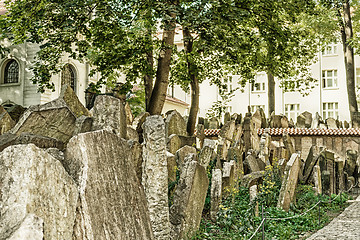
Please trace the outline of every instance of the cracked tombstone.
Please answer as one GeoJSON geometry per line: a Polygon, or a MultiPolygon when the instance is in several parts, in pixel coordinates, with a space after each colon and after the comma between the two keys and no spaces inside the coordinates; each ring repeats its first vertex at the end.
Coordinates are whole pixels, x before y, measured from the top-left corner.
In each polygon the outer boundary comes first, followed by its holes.
{"type": "MultiPolygon", "coordinates": [[[[154,239],[146,197],[135,170],[135,166],[131,154],[131,149],[127,141],[121,138],[115,134],[106,130],[99,130],[93,132],[83,133],[73,137],[68,143],[63,164],[77,184],[79,191],[79,202],[73,234],[74,239],[130,239],[154,239]]],[[[143,175],[143,179],[147,177],[143,175]]]]}
{"type": "Polygon", "coordinates": [[[288,211],[290,207],[290,203],[294,200],[295,192],[298,181],[298,179],[300,168],[300,159],[298,154],[294,153],[295,154],[292,154],[290,159],[285,168],[285,172],[282,183],[279,196],[277,207],[280,208],[285,209],[283,210],[288,211]]]}
{"type": "Polygon", "coordinates": [[[76,128],[76,119],[83,115],[90,116],[90,114],[86,108],[81,104],[76,95],[70,87],[64,85],[59,98],[45,104],[41,105],[32,106],[27,109],[21,117],[16,125],[10,132],[16,135],[26,132],[47,137],[54,138],[65,143],[72,137],[76,128]]]}
{"type": "Polygon", "coordinates": [[[168,137],[173,134],[184,136],[188,135],[187,134],[186,127],[186,123],[184,119],[181,115],[180,113],[175,110],[171,110],[166,113],[167,116],[165,122],[165,131],[166,137],[168,137]]]}
{"type": "Polygon", "coordinates": [[[122,138],[126,139],[127,135],[127,129],[125,108],[123,103],[121,99],[112,96],[106,95],[97,95],[95,101],[94,106],[91,110],[94,120],[92,129],[93,131],[105,129],[118,135],[122,138]]]}
{"type": "Polygon", "coordinates": [[[199,228],[206,197],[209,182],[205,168],[197,163],[196,161],[190,161],[185,163],[181,172],[180,179],[174,194],[174,202],[170,209],[171,234],[169,239],[191,239],[199,228]]]}
{"type": "Polygon", "coordinates": [[[29,238],[17,238],[13,236],[26,236],[28,230],[36,240],[35,235],[43,236],[44,239],[71,239],[75,220],[75,215],[78,198],[78,192],[77,187],[74,181],[65,170],[61,162],[56,159],[44,150],[39,148],[32,144],[11,146],[0,153],[0,180],[1,184],[0,205],[0,239],[7,239],[12,235],[14,240],[27,239],[29,238]],[[44,226],[37,226],[43,221],[44,226]]]}
{"type": "Polygon", "coordinates": [[[217,216],[218,210],[219,212],[219,207],[221,203],[222,197],[222,173],[220,169],[213,169],[212,171],[211,190],[211,201],[210,216],[212,221],[216,222],[217,216]]]}
{"type": "Polygon", "coordinates": [[[150,213],[150,217],[154,233],[155,239],[162,239],[166,240],[170,239],[169,209],[168,202],[168,173],[166,152],[165,131],[165,124],[162,117],[158,115],[154,115],[146,118],[146,120],[143,125],[144,132],[143,155],[143,172],[142,183],[144,187],[150,213]]]}

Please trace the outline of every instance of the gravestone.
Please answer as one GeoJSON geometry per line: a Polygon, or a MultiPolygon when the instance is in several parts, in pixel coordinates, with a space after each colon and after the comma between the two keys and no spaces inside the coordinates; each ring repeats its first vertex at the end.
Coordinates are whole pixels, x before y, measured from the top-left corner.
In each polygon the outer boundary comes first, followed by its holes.
{"type": "Polygon", "coordinates": [[[214,153],[215,145],[215,140],[205,139],[204,145],[199,154],[199,164],[203,166],[206,170],[209,164],[212,159],[212,157],[214,153]]]}
{"type": "Polygon", "coordinates": [[[315,194],[320,195],[322,194],[322,189],[321,174],[320,167],[317,165],[315,165],[313,169],[313,178],[315,190],[315,194]]]}
{"type": "Polygon", "coordinates": [[[0,104],[0,135],[4,134],[4,133],[9,131],[10,130],[15,126],[15,122],[4,108],[0,104]]]}
{"type": "Polygon", "coordinates": [[[236,183],[235,176],[235,161],[231,161],[229,162],[225,162],[223,167],[222,182],[222,192],[224,197],[228,196],[234,189],[236,183]]]}
{"type": "Polygon", "coordinates": [[[290,203],[294,200],[296,187],[298,182],[298,178],[300,169],[300,159],[299,154],[296,153],[292,154],[290,159],[286,165],[283,179],[280,191],[277,207],[280,208],[285,209],[283,210],[288,211],[290,207],[290,203]]]}
{"type": "Polygon", "coordinates": [[[198,124],[196,130],[196,137],[198,141],[196,142],[200,143],[196,145],[201,149],[202,148],[203,148],[204,141],[205,137],[204,125],[200,124],[198,124]]]}
{"type": "Polygon", "coordinates": [[[180,113],[175,110],[171,110],[166,113],[167,116],[165,122],[165,131],[166,137],[168,137],[173,134],[182,135],[180,136],[185,136],[187,135],[186,128],[186,123],[184,119],[181,115],[180,113]]]}
{"type": "Polygon", "coordinates": [[[189,157],[188,159],[186,158],[190,155],[192,155],[191,160],[197,161],[197,152],[196,148],[189,146],[185,146],[176,151],[175,157],[176,155],[176,161],[181,171],[183,165],[185,164],[186,160],[189,160],[189,157]]]}
{"type": "MultiPolygon", "coordinates": [[[[153,206],[147,203],[145,194],[138,178],[133,160],[131,154],[131,149],[126,140],[121,138],[115,134],[106,130],[101,130],[87,133],[83,133],[73,137],[68,143],[63,164],[78,186],[79,192],[79,200],[75,224],[73,228],[73,239],[154,239],[152,228],[149,215],[149,208],[153,206]]],[[[147,172],[142,175],[143,179],[147,179],[147,172]]],[[[147,169],[147,165],[143,165],[143,169],[147,169]]],[[[144,161],[149,161],[146,157],[144,161]]],[[[162,228],[165,229],[165,223],[162,228]]],[[[148,187],[145,183],[144,186],[148,187]]]]}
{"type": "Polygon", "coordinates": [[[211,201],[210,216],[212,221],[216,222],[217,216],[217,214],[219,210],[219,205],[221,204],[222,196],[222,173],[220,169],[213,169],[212,171],[211,190],[211,201]]]}
{"type": "Polygon", "coordinates": [[[208,130],[209,129],[219,129],[219,122],[217,118],[213,117],[209,120],[208,130]]]}
{"type": "Polygon", "coordinates": [[[169,136],[167,140],[167,149],[170,153],[175,154],[182,146],[181,140],[179,136],[175,134],[173,134],[169,136]]]}
{"type": "Polygon", "coordinates": [[[143,131],[142,126],[148,116],[150,116],[151,115],[147,112],[142,112],[133,120],[132,127],[137,131],[139,138],[139,142],[142,143],[143,141],[143,131]]]}
{"type": "Polygon", "coordinates": [[[312,125],[312,114],[309,112],[306,111],[302,113],[297,117],[297,120],[296,127],[301,128],[310,128],[312,125]]]}
{"type": "Polygon", "coordinates": [[[170,209],[171,235],[170,233],[171,239],[191,239],[199,228],[209,182],[205,168],[197,163],[196,161],[191,161],[185,163],[181,172],[180,179],[174,194],[174,202],[170,209]]]}
{"type": "Polygon", "coordinates": [[[336,122],[337,121],[333,118],[327,118],[326,120],[326,124],[329,130],[330,129],[338,129],[336,122]]]}
{"type": "MultiPolygon", "coordinates": [[[[0,180],[1,184],[0,205],[0,239],[9,239],[11,235],[26,236],[27,228],[33,236],[32,237],[43,235],[43,239],[72,239],[73,229],[75,221],[76,206],[78,201],[78,192],[77,187],[74,181],[65,170],[61,162],[56,159],[44,150],[39,148],[32,144],[10,146],[0,153],[0,180]],[[39,226],[42,221],[44,224],[39,226]]],[[[28,239],[26,238],[17,238],[20,239],[28,239]]]]}

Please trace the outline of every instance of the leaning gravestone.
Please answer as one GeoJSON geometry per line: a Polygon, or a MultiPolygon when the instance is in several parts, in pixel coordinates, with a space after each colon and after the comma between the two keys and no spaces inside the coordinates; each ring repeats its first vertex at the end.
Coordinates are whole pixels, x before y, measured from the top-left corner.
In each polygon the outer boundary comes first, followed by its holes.
{"type": "Polygon", "coordinates": [[[165,122],[165,131],[166,137],[168,137],[173,134],[181,135],[183,136],[187,135],[186,129],[186,125],[185,121],[181,115],[180,113],[175,110],[172,110],[166,113],[167,116],[165,122]]]}
{"type": "Polygon", "coordinates": [[[58,99],[42,105],[31,106],[26,110],[15,126],[10,132],[17,135],[26,132],[47,137],[54,138],[65,143],[72,137],[76,128],[76,124],[75,123],[77,118],[83,115],[90,116],[90,114],[87,109],[83,106],[71,88],[71,87],[64,85],[58,99]]]}
{"type": "Polygon", "coordinates": [[[15,126],[15,122],[4,108],[0,104],[0,135],[5,133],[6,132],[10,130],[15,126]]]}
{"type": "MultiPolygon", "coordinates": [[[[154,239],[150,221],[149,212],[144,191],[136,174],[135,167],[130,156],[131,150],[126,140],[119,138],[117,135],[106,130],[100,130],[74,136],[69,142],[65,153],[64,166],[78,185],[79,195],[80,196],[75,225],[73,239],[132,239],[154,239]]],[[[60,238],[63,239],[72,239],[70,238],[60,238]]]]}
{"type": "Polygon", "coordinates": [[[290,207],[290,203],[294,200],[295,192],[298,180],[299,173],[300,169],[300,159],[298,153],[293,153],[295,154],[292,154],[290,159],[285,168],[285,172],[280,191],[277,207],[280,208],[285,209],[283,210],[288,211],[290,207]]]}
{"type": "Polygon", "coordinates": [[[191,161],[186,163],[185,163],[181,173],[179,183],[174,194],[174,203],[170,209],[171,234],[169,239],[174,239],[178,240],[183,239],[191,239],[191,238],[199,228],[209,182],[205,168],[197,163],[196,161],[191,161]]]}
{"type": "Polygon", "coordinates": [[[155,238],[158,239],[168,240],[170,237],[169,212],[168,201],[168,174],[165,137],[165,124],[162,117],[157,115],[146,117],[146,120],[143,125],[144,134],[143,153],[143,166],[142,183],[144,187],[150,213],[150,217],[155,238]]]}
{"type": "Polygon", "coordinates": [[[0,180],[1,184],[0,205],[0,239],[7,239],[12,235],[14,240],[27,239],[30,238],[19,238],[27,235],[27,232],[34,237],[43,235],[43,239],[72,239],[73,228],[75,220],[76,207],[78,200],[78,192],[77,187],[74,181],[65,170],[61,162],[56,159],[44,150],[39,148],[32,144],[11,146],[0,153],[0,180]],[[44,226],[38,226],[40,222],[44,222],[44,226]]]}

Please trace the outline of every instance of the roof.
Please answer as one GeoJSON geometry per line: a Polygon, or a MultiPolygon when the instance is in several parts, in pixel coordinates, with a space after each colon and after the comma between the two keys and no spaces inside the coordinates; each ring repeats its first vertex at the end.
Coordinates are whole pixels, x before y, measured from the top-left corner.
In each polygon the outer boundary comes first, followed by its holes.
{"type": "MultiPolygon", "coordinates": [[[[266,132],[270,135],[273,136],[280,136],[285,133],[287,133],[291,136],[360,136],[360,130],[359,128],[337,129],[325,129],[303,128],[265,128],[267,129],[262,128],[257,131],[260,136],[266,132]]],[[[204,130],[205,136],[211,137],[209,136],[218,136],[220,129],[206,129],[204,130]]]]}
{"type": "Polygon", "coordinates": [[[165,101],[167,101],[180,105],[187,106],[185,107],[189,106],[189,104],[181,100],[167,95],[165,101]]]}
{"type": "Polygon", "coordinates": [[[322,136],[360,136],[360,129],[356,128],[340,129],[328,129],[308,128],[269,128],[265,129],[258,129],[258,134],[260,135],[266,132],[268,132],[268,134],[272,136],[281,135],[284,133],[288,133],[289,135],[298,136],[309,136],[313,135],[322,136]]]}

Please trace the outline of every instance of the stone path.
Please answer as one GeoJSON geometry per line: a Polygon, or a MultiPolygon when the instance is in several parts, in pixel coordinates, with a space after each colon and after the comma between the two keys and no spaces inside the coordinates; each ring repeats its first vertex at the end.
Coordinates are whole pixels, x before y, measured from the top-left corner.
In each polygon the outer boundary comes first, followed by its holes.
{"type": "Polygon", "coordinates": [[[333,240],[331,239],[341,240],[345,239],[350,240],[360,240],[360,195],[349,207],[345,209],[343,213],[342,213],[325,227],[321,229],[308,238],[308,240],[333,240]]]}

